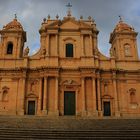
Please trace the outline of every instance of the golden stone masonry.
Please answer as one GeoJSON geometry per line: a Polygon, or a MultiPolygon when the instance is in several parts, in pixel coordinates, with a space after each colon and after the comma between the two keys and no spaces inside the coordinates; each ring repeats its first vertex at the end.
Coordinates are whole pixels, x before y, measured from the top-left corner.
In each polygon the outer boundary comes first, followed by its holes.
{"type": "Polygon", "coordinates": [[[39,31],[40,35],[40,42],[41,46],[39,51],[35,54],[29,57],[29,48],[24,48],[24,44],[26,41],[26,33],[16,17],[1,30],[0,31],[1,37],[0,48],[0,115],[31,115],[58,116],[69,115],[89,117],[115,116],[119,117],[124,116],[140,116],[140,61],[138,56],[137,43],[137,32],[130,26],[120,19],[110,36],[110,41],[111,45],[110,52],[110,57],[107,57],[100,53],[98,49],[97,37],[99,32],[96,27],[95,21],[90,17],[85,21],[82,16],[77,20],[69,11],[67,16],[60,20],[57,14],[56,19],[52,19],[48,15],[48,19],[44,19],[39,31]]]}

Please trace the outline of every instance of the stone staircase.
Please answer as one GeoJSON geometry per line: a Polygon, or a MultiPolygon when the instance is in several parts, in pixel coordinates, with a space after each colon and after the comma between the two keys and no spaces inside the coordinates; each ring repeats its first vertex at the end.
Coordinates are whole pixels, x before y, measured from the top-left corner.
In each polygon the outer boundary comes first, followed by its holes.
{"type": "Polygon", "coordinates": [[[129,118],[123,118],[119,119],[115,118],[107,118],[99,119],[87,118],[67,117],[63,117],[51,118],[47,117],[27,116],[0,116],[0,139],[5,140],[34,140],[49,139],[53,139],[53,140],[57,139],[61,140],[65,139],[70,140],[93,140],[91,139],[98,140],[129,140],[140,140],[140,119],[138,118],[133,119],[129,118]]]}

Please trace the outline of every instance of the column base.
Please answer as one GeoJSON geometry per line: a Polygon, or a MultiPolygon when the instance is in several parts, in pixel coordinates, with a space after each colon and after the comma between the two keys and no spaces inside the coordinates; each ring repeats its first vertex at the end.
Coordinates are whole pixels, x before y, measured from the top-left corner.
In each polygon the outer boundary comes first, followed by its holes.
{"type": "Polygon", "coordinates": [[[102,111],[98,111],[98,115],[99,117],[103,117],[103,112],[102,111]]]}
{"type": "Polygon", "coordinates": [[[23,109],[19,111],[18,114],[19,115],[23,116],[24,114],[24,110],[23,109]]]}
{"type": "Polygon", "coordinates": [[[83,117],[87,116],[87,111],[82,111],[81,114],[82,118],[83,117]]]}
{"type": "Polygon", "coordinates": [[[98,112],[96,111],[87,111],[87,117],[98,117],[98,112]]]}
{"type": "Polygon", "coordinates": [[[42,110],[42,115],[47,115],[48,113],[48,111],[46,110],[42,110]]]}
{"type": "Polygon", "coordinates": [[[116,111],[115,113],[115,117],[120,117],[121,116],[119,111],[116,111]]]}
{"type": "Polygon", "coordinates": [[[59,110],[55,111],[48,111],[48,116],[53,116],[51,117],[55,116],[53,117],[59,116],[59,110]]]}
{"type": "Polygon", "coordinates": [[[37,113],[38,116],[42,115],[42,111],[40,110],[38,110],[37,113]]]}

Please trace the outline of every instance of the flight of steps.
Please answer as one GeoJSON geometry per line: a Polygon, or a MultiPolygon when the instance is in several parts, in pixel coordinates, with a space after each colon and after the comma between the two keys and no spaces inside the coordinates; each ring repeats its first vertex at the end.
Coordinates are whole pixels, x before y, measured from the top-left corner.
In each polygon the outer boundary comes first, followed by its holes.
{"type": "Polygon", "coordinates": [[[0,116],[0,139],[5,140],[19,140],[50,139],[58,139],[60,140],[65,139],[69,140],[73,139],[78,140],[93,140],[91,139],[98,140],[103,140],[101,139],[107,140],[111,139],[116,140],[140,140],[140,120],[139,118],[135,119],[119,119],[115,118],[109,119],[111,118],[98,119],[88,118],[66,117],[50,118],[46,117],[24,116],[23,117],[17,116],[0,116]]]}

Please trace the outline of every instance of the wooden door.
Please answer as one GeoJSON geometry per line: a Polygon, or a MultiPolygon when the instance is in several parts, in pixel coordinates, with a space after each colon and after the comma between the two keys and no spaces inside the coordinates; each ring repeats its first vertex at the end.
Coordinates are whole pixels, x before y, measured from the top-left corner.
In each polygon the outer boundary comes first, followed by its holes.
{"type": "Polygon", "coordinates": [[[35,115],[35,101],[28,101],[28,115],[35,115]]]}
{"type": "Polygon", "coordinates": [[[76,103],[75,98],[75,92],[70,91],[66,91],[65,93],[64,91],[64,115],[75,115],[76,110],[75,107],[76,109],[75,101],[76,103]]]}
{"type": "Polygon", "coordinates": [[[104,116],[110,116],[111,115],[110,102],[104,102],[104,116]]]}

